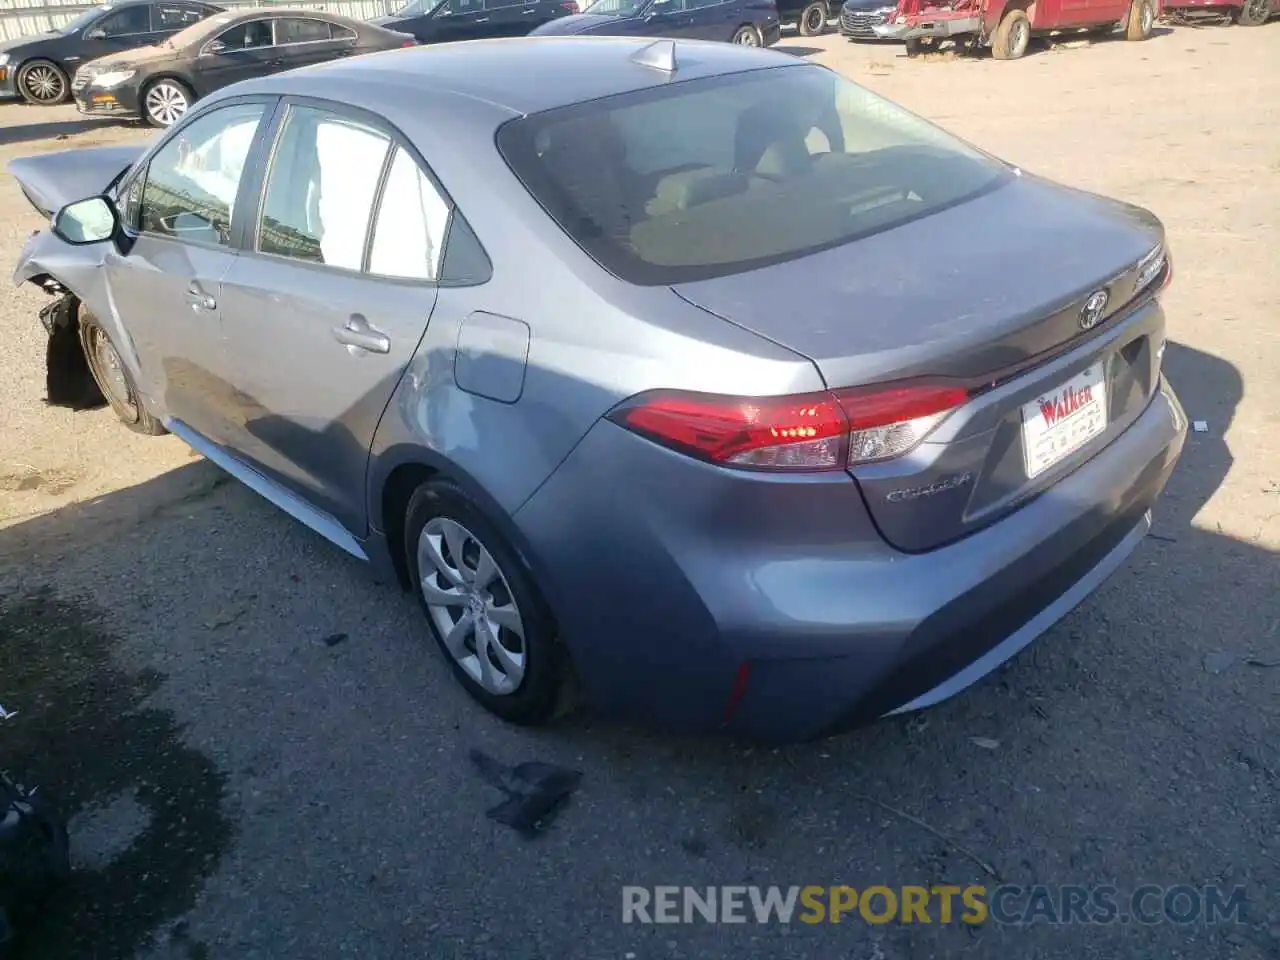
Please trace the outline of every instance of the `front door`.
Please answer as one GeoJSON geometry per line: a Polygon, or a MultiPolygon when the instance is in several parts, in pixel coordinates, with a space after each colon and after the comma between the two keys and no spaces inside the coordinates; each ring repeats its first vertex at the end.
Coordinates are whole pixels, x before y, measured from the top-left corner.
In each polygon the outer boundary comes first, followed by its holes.
{"type": "Polygon", "coordinates": [[[693,20],[686,35],[698,39],[722,41],[729,41],[737,29],[747,17],[739,0],[683,0],[693,20]]]}
{"type": "Polygon", "coordinates": [[[69,68],[74,69],[81,63],[153,44],[163,38],[164,33],[153,26],[153,7],[144,4],[125,7],[107,14],[86,29],[82,37],[81,49],[78,56],[65,58],[69,68]]]}
{"type": "Polygon", "coordinates": [[[238,24],[224,31],[204,45],[195,61],[192,71],[198,94],[202,96],[233,83],[273,72],[278,55],[275,49],[271,20],[265,18],[238,24]]]}
{"type": "MultiPolygon", "coordinates": [[[[491,36],[487,29],[491,18],[486,8],[487,0],[447,0],[432,13],[432,29],[430,33],[431,42],[449,42],[481,38],[491,36]]],[[[492,0],[495,4],[499,0],[492,0]]]]}
{"type": "Polygon", "coordinates": [[[103,262],[112,303],[138,357],[144,392],[160,401],[166,415],[221,443],[225,438],[220,411],[226,403],[227,385],[222,338],[220,297],[222,282],[236,257],[232,219],[242,172],[269,105],[263,102],[234,104],[209,112],[174,133],[121,193],[122,219],[136,240],[125,255],[113,247],[103,262]]]}
{"type": "Polygon", "coordinates": [[[366,535],[366,474],[369,447],[380,418],[425,330],[436,300],[435,281],[450,209],[429,177],[385,129],[367,118],[296,104],[290,107],[277,136],[252,249],[237,259],[223,281],[221,299],[226,345],[239,406],[234,412],[231,443],[240,456],[360,537],[366,535]],[[379,207],[377,193],[384,168],[388,171],[379,207]]]}

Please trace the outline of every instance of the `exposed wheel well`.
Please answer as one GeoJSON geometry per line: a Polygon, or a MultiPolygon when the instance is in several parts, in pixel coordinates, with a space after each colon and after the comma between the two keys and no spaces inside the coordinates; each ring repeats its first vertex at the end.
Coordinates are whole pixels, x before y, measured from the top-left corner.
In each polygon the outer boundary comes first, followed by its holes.
{"type": "Polygon", "coordinates": [[[1007,16],[1010,11],[1017,10],[1021,10],[1025,12],[1034,27],[1036,20],[1036,12],[1037,4],[1036,0],[1011,0],[1006,5],[1001,17],[1007,16]]]}
{"type": "Polygon", "coordinates": [[[408,503],[415,490],[424,483],[438,475],[439,471],[423,464],[407,463],[395,467],[383,485],[380,517],[383,531],[398,581],[405,590],[411,590],[413,586],[411,582],[403,548],[408,503]]]}

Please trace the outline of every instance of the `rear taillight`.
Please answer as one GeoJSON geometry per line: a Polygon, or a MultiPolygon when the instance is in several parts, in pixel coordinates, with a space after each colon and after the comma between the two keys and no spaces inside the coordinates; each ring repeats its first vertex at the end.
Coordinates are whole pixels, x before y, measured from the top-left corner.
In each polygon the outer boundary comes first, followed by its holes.
{"type": "Polygon", "coordinates": [[[1158,293],[1169,286],[1172,279],[1172,262],[1167,248],[1161,245],[1150,252],[1138,263],[1134,286],[1135,291],[1139,293],[1148,289],[1157,279],[1161,280],[1160,285],[1154,292],[1158,293]]]}
{"type": "Polygon", "coordinates": [[[577,14],[579,11],[579,5],[571,0],[567,0],[567,2],[561,2],[560,7],[572,14],[577,14]]]}
{"type": "Polygon", "coordinates": [[[408,39],[401,44],[401,48],[407,48],[416,47],[418,44],[416,39],[408,39]]]}
{"type": "Polygon", "coordinates": [[[662,390],[642,394],[620,405],[608,415],[613,422],[678,452],[729,467],[776,471],[830,471],[902,455],[916,446],[945,416],[968,399],[970,393],[962,386],[915,383],[772,397],[740,397],[662,390]]]}

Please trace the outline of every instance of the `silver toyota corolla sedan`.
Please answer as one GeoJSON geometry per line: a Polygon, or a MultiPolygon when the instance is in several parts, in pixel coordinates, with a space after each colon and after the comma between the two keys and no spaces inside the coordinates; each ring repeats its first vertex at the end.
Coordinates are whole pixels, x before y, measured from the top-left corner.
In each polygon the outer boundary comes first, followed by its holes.
{"type": "Polygon", "coordinates": [[[11,166],[36,205],[60,212],[24,253],[16,278],[75,294],[79,336],[100,389],[125,421],[145,433],[169,431],[338,546],[413,589],[458,681],[492,713],[522,724],[548,719],[570,670],[599,708],[676,729],[724,728],[771,740],[817,736],[946,699],[1008,659],[1095,589],[1139,543],[1184,442],[1185,416],[1160,371],[1166,331],[1158,296],[1172,275],[1160,221],[1136,207],[1055,185],[987,155],[827,69],[781,53],[706,42],[534,37],[393,51],[237,84],[203,102],[123,171],[120,150],[48,155],[11,166]]]}

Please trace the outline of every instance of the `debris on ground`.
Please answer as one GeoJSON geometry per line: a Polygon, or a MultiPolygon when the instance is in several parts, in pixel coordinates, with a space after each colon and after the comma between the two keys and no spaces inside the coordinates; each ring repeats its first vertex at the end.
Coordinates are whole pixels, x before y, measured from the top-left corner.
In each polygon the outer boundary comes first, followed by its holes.
{"type": "Polygon", "coordinates": [[[1199,433],[1207,433],[1209,429],[1207,421],[1201,420],[1197,420],[1192,422],[1193,431],[1199,433]]]}
{"type": "Polygon", "coordinates": [[[527,838],[532,837],[548,824],[554,814],[581,782],[582,772],[535,761],[525,762],[509,768],[476,748],[470,751],[470,757],[482,777],[493,786],[507,795],[507,800],[485,812],[488,817],[516,830],[527,838]]]}

